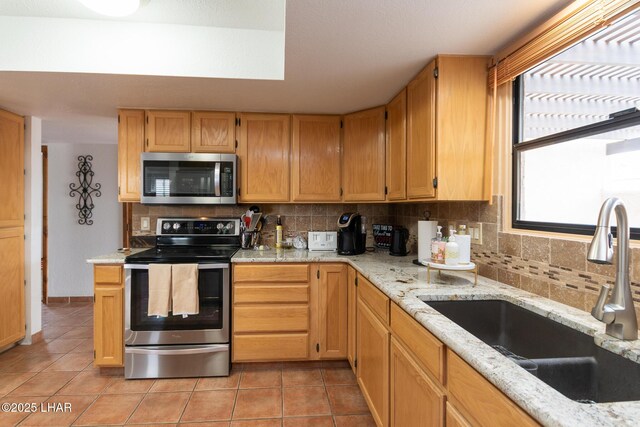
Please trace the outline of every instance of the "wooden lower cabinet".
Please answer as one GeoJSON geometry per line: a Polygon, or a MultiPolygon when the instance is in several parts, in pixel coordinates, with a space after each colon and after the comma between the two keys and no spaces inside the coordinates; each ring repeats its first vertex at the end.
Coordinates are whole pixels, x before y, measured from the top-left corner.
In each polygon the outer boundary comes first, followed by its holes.
{"type": "Polygon", "coordinates": [[[540,425],[472,367],[463,360],[453,351],[447,348],[447,386],[449,393],[459,405],[476,421],[470,424],[485,426],[501,426],[508,427],[516,425],[521,426],[536,426],[540,425]]]}
{"type": "Polygon", "coordinates": [[[389,350],[390,334],[387,328],[362,299],[358,296],[357,313],[357,379],[358,383],[376,424],[380,427],[389,426],[389,350]]]}
{"type": "Polygon", "coordinates": [[[348,269],[347,294],[348,306],[348,312],[347,316],[348,320],[348,324],[347,329],[348,329],[347,336],[348,343],[347,348],[347,358],[355,375],[356,372],[356,361],[357,357],[356,348],[356,328],[357,320],[356,322],[357,304],[357,275],[356,270],[349,266],[348,269]]]}
{"type": "Polygon", "coordinates": [[[232,321],[233,329],[232,358],[233,362],[257,362],[290,360],[343,359],[347,358],[347,267],[344,263],[322,264],[272,264],[234,264],[232,321]]]}
{"type": "Polygon", "coordinates": [[[418,363],[410,353],[392,336],[390,354],[390,427],[422,427],[426,426],[435,427],[444,426],[445,395],[443,391],[436,385],[420,367],[418,363]]]}
{"type": "Polygon", "coordinates": [[[123,337],[124,329],[124,278],[122,265],[94,265],[94,365],[102,367],[123,367],[124,343],[123,337]]]}
{"type": "Polygon", "coordinates": [[[17,342],[25,337],[24,270],[24,232],[22,226],[13,228],[0,228],[0,275],[1,279],[0,284],[0,348],[7,345],[17,342]]]}
{"type": "Polygon", "coordinates": [[[463,415],[449,402],[446,402],[446,412],[445,421],[447,427],[471,427],[471,425],[463,415]]]}

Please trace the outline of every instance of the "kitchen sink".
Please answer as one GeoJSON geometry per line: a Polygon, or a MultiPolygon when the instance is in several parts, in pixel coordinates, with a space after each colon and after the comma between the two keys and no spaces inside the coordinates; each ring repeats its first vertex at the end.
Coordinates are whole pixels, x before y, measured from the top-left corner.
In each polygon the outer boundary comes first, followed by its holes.
{"type": "Polygon", "coordinates": [[[424,302],[538,378],[569,398],[584,403],[596,403],[640,400],[640,365],[596,345],[592,337],[537,314],[505,301],[497,300],[441,301],[430,301],[423,297],[424,302]]]}

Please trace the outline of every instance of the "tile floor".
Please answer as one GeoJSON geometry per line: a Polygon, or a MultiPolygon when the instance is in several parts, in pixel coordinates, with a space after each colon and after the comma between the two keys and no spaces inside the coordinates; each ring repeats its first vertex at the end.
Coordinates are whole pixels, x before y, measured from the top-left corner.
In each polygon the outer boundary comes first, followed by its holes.
{"type": "Polygon", "coordinates": [[[0,412],[0,426],[128,425],[269,427],[318,426],[375,426],[353,374],[345,362],[284,363],[235,365],[230,377],[151,380],[125,380],[121,377],[100,376],[99,369],[93,367],[92,304],[72,304],[43,307],[43,342],[30,346],[19,346],[0,354],[0,403],[33,403],[39,409],[35,412],[0,412]],[[55,403],[71,404],[71,412],[42,411],[42,402],[47,407],[55,403]]]}

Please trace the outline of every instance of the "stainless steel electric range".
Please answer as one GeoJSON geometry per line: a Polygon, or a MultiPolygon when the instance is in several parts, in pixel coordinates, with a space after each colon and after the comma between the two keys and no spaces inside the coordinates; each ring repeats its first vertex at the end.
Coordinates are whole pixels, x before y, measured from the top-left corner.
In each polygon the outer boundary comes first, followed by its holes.
{"type": "Polygon", "coordinates": [[[125,259],[125,378],[167,378],[229,375],[230,367],[230,288],[231,278],[230,259],[240,246],[240,220],[225,218],[165,218],[157,220],[156,247],[130,256],[125,259]],[[186,263],[198,265],[199,315],[174,316],[170,311],[168,317],[148,316],[149,287],[149,266],[156,263],[186,263]]]}

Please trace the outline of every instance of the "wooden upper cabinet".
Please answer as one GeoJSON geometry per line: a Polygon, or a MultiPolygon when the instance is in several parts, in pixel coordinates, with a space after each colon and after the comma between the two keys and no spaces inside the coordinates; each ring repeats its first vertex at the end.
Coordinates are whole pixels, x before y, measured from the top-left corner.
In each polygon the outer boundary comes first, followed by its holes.
{"type": "Polygon", "coordinates": [[[239,197],[241,202],[289,202],[290,165],[289,161],[290,151],[290,116],[281,114],[248,114],[242,113],[240,117],[240,144],[238,150],[240,189],[239,197]]]}
{"type": "Polygon", "coordinates": [[[318,264],[319,278],[318,287],[319,299],[318,313],[319,321],[319,358],[324,359],[344,359],[347,355],[347,336],[348,332],[347,317],[348,303],[347,290],[347,264],[318,264]]]}
{"type": "Polygon", "coordinates": [[[20,116],[0,110],[0,181],[2,185],[0,189],[0,227],[23,227],[24,222],[24,119],[20,116]]]}
{"type": "Polygon", "coordinates": [[[406,199],[406,118],[407,106],[406,87],[386,106],[386,197],[388,201],[402,200],[406,199]]]}
{"type": "Polygon", "coordinates": [[[118,178],[119,182],[118,193],[118,200],[121,202],[132,202],[140,200],[141,165],[140,156],[144,149],[144,144],[145,114],[143,110],[119,110],[118,115],[118,178]]]}
{"type": "Polygon", "coordinates": [[[342,162],[343,166],[343,201],[385,201],[385,121],[384,116],[385,106],[372,109],[358,112],[344,116],[344,133],[342,162]]]}
{"type": "Polygon", "coordinates": [[[193,112],[191,116],[191,152],[217,153],[235,153],[236,137],[235,139],[236,115],[234,112],[201,112],[193,112]]]}
{"type": "Polygon", "coordinates": [[[433,61],[408,85],[407,100],[407,199],[468,200],[481,200],[490,198],[490,194],[485,194],[485,162],[487,106],[487,77],[488,57],[440,55],[433,61]]]}
{"type": "Polygon", "coordinates": [[[436,189],[434,184],[436,159],[435,122],[435,110],[436,82],[435,75],[436,61],[434,60],[426,66],[414,80],[410,82],[407,88],[407,160],[406,164],[407,172],[407,199],[435,198],[436,194],[436,189]]]}
{"type": "Polygon", "coordinates": [[[340,188],[341,180],[340,155],[340,131],[341,118],[337,116],[307,115],[293,115],[291,180],[293,201],[313,201],[336,202],[341,201],[340,188]]]}
{"type": "Polygon", "coordinates": [[[490,198],[490,194],[484,194],[485,166],[485,150],[487,110],[487,71],[490,57],[480,56],[450,56],[442,55],[437,58],[438,73],[437,86],[437,124],[436,128],[438,193],[438,200],[480,200],[490,198]]]}
{"type": "Polygon", "coordinates": [[[186,111],[150,110],[146,112],[146,134],[147,142],[146,151],[151,152],[190,152],[190,119],[191,113],[186,111]]]}

